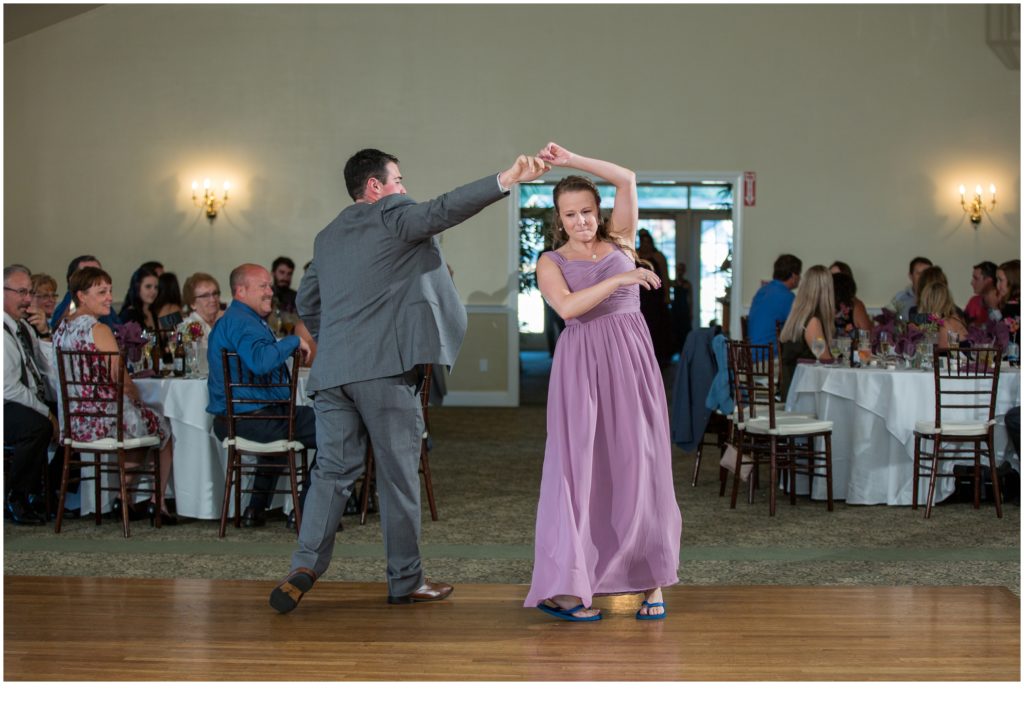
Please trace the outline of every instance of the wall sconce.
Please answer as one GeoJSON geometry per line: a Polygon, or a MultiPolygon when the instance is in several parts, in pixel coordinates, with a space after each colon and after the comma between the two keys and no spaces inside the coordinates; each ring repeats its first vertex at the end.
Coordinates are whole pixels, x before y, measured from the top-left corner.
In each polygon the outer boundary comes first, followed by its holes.
{"type": "Polygon", "coordinates": [[[972,199],[968,201],[965,196],[966,192],[965,186],[962,183],[959,188],[961,205],[964,211],[968,213],[970,219],[974,227],[977,228],[981,222],[983,214],[991,212],[994,208],[996,204],[996,189],[994,184],[990,184],[990,201],[987,203],[983,203],[982,196],[983,191],[981,186],[977,184],[975,194],[972,199]]]}
{"type": "Polygon", "coordinates": [[[203,181],[203,190],[201,194],[198,191],[198,185],[197,181],[193,181],[192,186],[192,198],[194,203],[205,210],[206,217],[209,219],[211,224],[216,217],[219,209],[226,205],[229,198],[230,183],[225,181],[223,185],[223,194],[222,198],[218,199],[215,193],[211,188],[209,179],[208,178],[203,181]]]}

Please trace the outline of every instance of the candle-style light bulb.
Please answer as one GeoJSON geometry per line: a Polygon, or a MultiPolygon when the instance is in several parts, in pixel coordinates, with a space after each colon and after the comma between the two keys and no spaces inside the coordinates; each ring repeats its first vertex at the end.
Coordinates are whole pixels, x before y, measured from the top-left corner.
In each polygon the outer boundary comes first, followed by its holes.
{"type": "Polygon", "coordinates": [[[990,184],[990,193],[993,200],[995,199],[996,193],[996,188],[994,184],[990,184]]]}
{"type": "Polygon", "coordinates": [[[210,182],[209,178],[205,178],[203,184],[204,190],[209,190],[210,182]]]}
{"type": "Polygon", "coordinates": [[[982,188],[979,183],[976,187],[976,193],[979,197],[981,196],[983,191],[982,188]]]}

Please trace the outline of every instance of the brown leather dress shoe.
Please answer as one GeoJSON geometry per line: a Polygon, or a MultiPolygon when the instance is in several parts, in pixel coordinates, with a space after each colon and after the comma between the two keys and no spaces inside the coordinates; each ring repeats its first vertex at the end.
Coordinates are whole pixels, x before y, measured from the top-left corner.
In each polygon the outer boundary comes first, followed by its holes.
{"type": "Polygon", "coordinates": [[[280,613],[288,613],[296,607],[304,594],[312,588],[317,577],[315,572],[306,568],[299,568],[293,571],[274,588],[270,596],[269,602],[271,606],[280,613]]]}
{"type": "Polygon", "coordinates": [[[453,592],[454,586],[441,582],[434,582],[425,578],[423,585],[410,594],[403,596],[388,596],[388,604],[406,604],[439,601],[448,597],[453,592]]]}

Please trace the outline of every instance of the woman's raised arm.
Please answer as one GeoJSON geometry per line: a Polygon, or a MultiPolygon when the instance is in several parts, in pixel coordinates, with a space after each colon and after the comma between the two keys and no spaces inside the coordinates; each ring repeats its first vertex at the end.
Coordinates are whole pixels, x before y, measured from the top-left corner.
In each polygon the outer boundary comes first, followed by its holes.
{"type": "Polygon", "coordinates": [[[619,239],[630,247],[634,247],[638,216],[638,201],[635,172],[610,162],[586,157],[574,153],[550,141],[537,155],[542,160],[553,165],[580,170],[612,184],[616,189],[615,200],[608,227],[609,234],[619,239]]]}

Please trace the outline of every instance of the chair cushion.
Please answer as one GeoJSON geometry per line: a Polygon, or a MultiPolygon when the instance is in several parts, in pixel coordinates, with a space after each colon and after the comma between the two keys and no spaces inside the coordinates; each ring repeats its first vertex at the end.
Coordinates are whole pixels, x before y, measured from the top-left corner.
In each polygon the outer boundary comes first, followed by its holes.
{"type": "Polygon", "coordinates": [[[161,443],[159,436],[145,436],[138,438],[131,438],[127,439],[121,444],[114,438],[105,438],[89,442],[75,441],[71,439],[65,439],[64,444],[69,445],[73,448],[87,452],[91,450],[100,451],[107,451],[116,450],[122,447],[127,450],[135,449],[145,447],[157,446],[161,443]]]}
{"type": "MultiPolygon", "coordinates": [[[[941,434],[945,436],[982,436],[987,434],[990,426],[994,424],[994,421],[985,421],[983,422],[947,422],[942,425],[941,430],[941,434]]],[[[939,431],[931,421],[920,421],[915,424],[915,433],[926,435],[933,435],[939,431]]]]}
{"type": "Polygon", "coordinates": [[[223,439],[223,446],[226,448],[234,444],[237,449],[248,452],[259,453],[279,453],[293,451],[297,452],[304,449],[303,443],[296,441],[289,441],[285,439],[264,443],[259,442],[239,437],[233,439],[227,438],[223,439]]]}
{"type": "Polygon", "coordinates": [[[770,429],[770,423],[768,417],[753,419],[745,423],[743,430],[749,433],[767,435],[779,435],[788,436],[827,432],[833,430],[833,422],[804,417],[792,416],[780,417],[776,415],[776,429],[770,429]]]}
{"type": "MultiPolygon", "coordinates": [[[[817,420],[816,416],[812,413],[796,412],[790,412],[783,410],[776,410],[776,418],[777,422],[783,419],[793,418],[817,420]]],[[[767,408],[762,406],[759,410],[764,412],[764,415],[760,415],[755,419],[751,419],[747,415],[747,421],[763,421],[768,423],[767,408]]],[[[744,429],[744,424],[737,424],[738,414],[735,410],[729,417],[740,429],[744,429]]]]}

